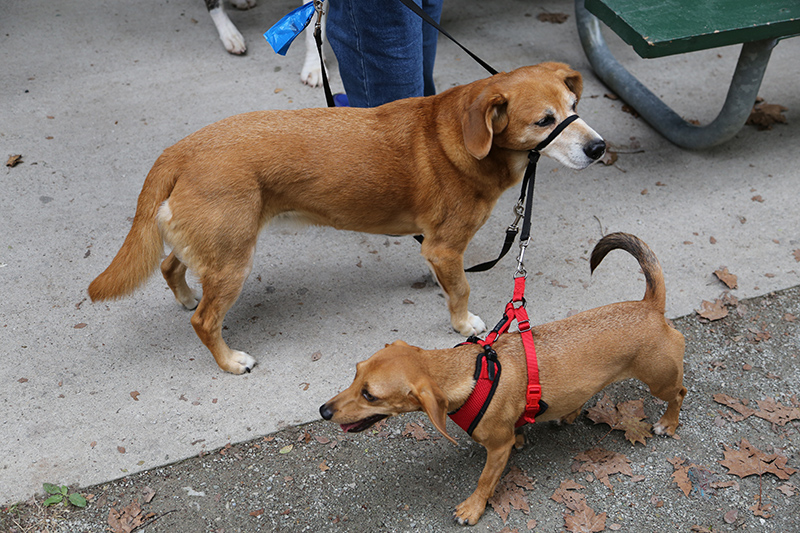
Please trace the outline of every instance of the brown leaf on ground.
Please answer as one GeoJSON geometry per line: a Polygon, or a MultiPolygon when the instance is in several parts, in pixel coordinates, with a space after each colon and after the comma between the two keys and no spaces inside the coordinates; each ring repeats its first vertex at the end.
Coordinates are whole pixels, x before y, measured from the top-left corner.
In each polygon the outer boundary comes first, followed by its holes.
{"type": "Polygon", "coordinates": [[[614,430],[620,430],[625,432],[625,438],[633,444],[640,442],[646,445],[646,438],[652,438],[651,425],[643,420],[645,416],[643,405],[643,400],[639,399],[621,403],[615,406],[608,396],[604,394],[594,407],[587,409],[587,416],[596,423],[606,423],[614,430]]]}
{"type": "Polygon", "coordinates": [[[761,101],[755,104],[745,124],[756,126],[759,131],[767,130],[771,130],[773,125],[777,123],[787,124],[788,122],[783,113],[789,109],[779,104],[768,104],[761,101]]]}
{"type": "Polygon", "coordinates": [[[714,271],[714,275],[730,289],[738,289],[738,280],[737,276],[729,272],[727,266],[721,266],[718,270],[714,271]]]}
{"type": "Polygon", "coordinates": [[[789,422],[793,420],[800,420],[800,408],[785,406],[771,398],[767,397],[766,399],[757,401],[760,411],[753,413],[757,416],[779,426],[784,426],[789,422]]]}
{"type": "Polygon", "coordinates": [[[672,476],[673,480],[686,497],[693,495],[706,499],[715,493],[715,488],[724,488],[734,485],[716,482],[716,475],[704,466],[691,463],[688,460],[675,457],[667,461],[672,464],[674,470],[672,476]]]}
{"type": "Polygon", "coordinates": [[[604,165],[608,167],[616,163],[619,158],[618,153],[613,150],[606,150],[606,153],[600,158],[600,162],[604,165]]]}
{"type": "Polygon", "coordinates": [[[536,16],[539,21],[546,22],[556,24],[561,24],[565,22],[569,17],[569,15],[564,13],[541,13],[536,16]]]}
{"type": "Polygon", "coordinates": [[[773,504],[768,504],[764,505],[760,495],[756,495],[755,498],[756,502],[747,509],[751,510],[754,514],[754,515],[759,517],[766,518],[770,518],[774,515],[769,511],[773,511],[773,504]]]}
{"type": "Polygon", "coordinates": [[[551,497],[552,500],[565,505],[568,509],[575,510],[579,508],[581,502],[585,502],[585,495],[581,493],[575,492],[579,489],[583,489],[586,487],[572,480],[568,479],[562,481],[551,497]]]}
{"type": "Polygon", "coordinates": [[[731,421],[739,422],[751,416],[756,413],[756,410],[748,407],[741,402],[743,401],[723,393],[718,393],[713,396],[714,401],[727,406],[738,412],[742,416],[733,416],[731,421]]]}
{"type": "Polygon", "coordinates": [[[142,494],[144,498],[144,503],[149,503],[152,501],[156,494],[154,490],[148,486],[147,486],[142,490],[142,494]]]}
{"type": "Polygon", "coordinates": [[[792,254],[797,262],[800,262],[800,249],[795,249],[797,250],[793,250],[792,254]]]}
{"type": "Polygon", "coordinates": [[[785,483],[777,487],[777,490],[781,492],[788,497],[795,496],[798,492],[798,487],[797,487],[791,483],[785,483]]]}
{"type": "Polygon", "coordinates": [[[110,529],[113,533],[130,533],[135,529],[142,525],[144,518],[141,507],[137,500],[120,510],[114,508],[110,508],[107,522],[110,529]]]}
{"type": "Polygon", "coordinates": [[[7,168],[8,167],[13,167],[22,162],[22,155],[10,155],[6,163],[7,168]]]}
{"type": "Polygon", "coordinates": [[[578,454],[575,459],[583,463],[578,468],[577,472],[592,472],[600,482],[613,491],[609,476],[618,473],[630,476],[633,476],[630,464],[630,460],[624,455],[606,450],[602,448],[594,448],[578,454]]]}
{"type": "Polygon", "coordinates": [[[751,445],[746,439],[742,439],[738,446],[739,450],[724,444],[724,459],[718,462],[729,469],[729,474],[738,476],[742,478],[752,475],[762,475],[766,473],[772,473],[782,480],[788,479],[796,470],[787,466],[788,458],[780,453],[767,454],[751,445]]]}
{"type": "Polygon", "coordinates": [[[701,303],[701,308],[696,310],[696,313],[701,317],[710,321],[715,321],[723,318],[728,315],[728,310],[721,299],[716,299],[713,303],[703,300],[701,303]]]}
{"type": "Polygon", "coordinates": [[[412,437],[418,441],[430,439],[430,436],[420,423],[412,422],[406,425],[402,433],[403,437],[404,436],[412,437]]]}
{"type": "Polygon", "coordinates": [[[512,466],[509,471],[501,480],[498,485],[494,495],[486,502],[491,505],[501,518],[505,524],[512,508],[519,510],[528,515],[530,510],[525,491],[533,489],[533,480],[526,474],[516,466],[512,466]]]}
{"type": "Polygon", "coordinates": [[[604,512],[598,515],[587,504],[584,499],[578,509],[574,510],[573,514],[564,514],[566,530],[572,533],[597,533],[605,530],[605,522],[608,515],[604,512]]]}
{"type": "Polygon", "coordinates": [[[605,423],[613,427],[617,426],[621,418],[620,414],[615,405],[607,393],[604,393],[603,397],[592,407],[587,410],[587,415],[591,420],[597,424],[601,423],[605,423]]]}

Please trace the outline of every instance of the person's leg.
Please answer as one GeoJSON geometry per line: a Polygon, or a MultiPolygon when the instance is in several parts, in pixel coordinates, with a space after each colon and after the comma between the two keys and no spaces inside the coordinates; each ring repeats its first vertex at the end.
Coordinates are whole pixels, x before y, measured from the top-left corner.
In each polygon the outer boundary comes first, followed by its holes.
{"type": "MultiPolygon", "coordinates": [[[[424,95],[428,96],[436,94],[435,86],[433,80],[433,73],[439,31],[429,24],[423,21],[423,65],[424,95]]],[[[440,24],[443,0],[422,0],[422,7],[428,15],[440,24]]]]}
{"type": "Polygon", "coordinates": [[[327,33],[329,41],[339,63],[339,70],[351,107],[371,107],[402,98],[425,95],[426,89],[424,72],[422,26],[424,22],[399,1],[393,0],[330,0],[328,8],[327,33]]]}

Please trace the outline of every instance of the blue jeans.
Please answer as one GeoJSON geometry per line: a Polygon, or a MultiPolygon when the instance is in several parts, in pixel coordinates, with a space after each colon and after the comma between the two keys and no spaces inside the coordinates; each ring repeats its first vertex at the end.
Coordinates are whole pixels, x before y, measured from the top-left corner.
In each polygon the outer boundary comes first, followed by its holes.
{"type": "MultiPolygon", "coordinates": [[[[397,99],[435,94],[433,71],[438,33],[436,29],[426,23],[398,0],[329,0],[326,34],[338,61],[340,75],[351,106],[358,107],[374,107],[397,99]]],[[[419,5],[436,21],[440,20],[443,0],[413,0],[419,5]]]]}

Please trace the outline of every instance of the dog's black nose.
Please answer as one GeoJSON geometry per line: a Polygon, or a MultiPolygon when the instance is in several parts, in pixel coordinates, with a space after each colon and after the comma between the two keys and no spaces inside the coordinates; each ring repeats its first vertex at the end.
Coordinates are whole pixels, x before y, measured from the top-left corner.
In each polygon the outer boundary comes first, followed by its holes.
{"type": "Polygon", "coordinates": [[[606,147],[605,142],[601,139],[590,142],[590,143],[584,146],[584,153],[591,159],[595,161],[602,157],[605,151],[606,147]]]}
{"type": "Polygon", "coordinates": [[[331,419],[333,415],[333,411],[329,408],[327,404],[323,404],[320,408],[319,410],[321,415],[323,419],[327,420],[331,419]]]}

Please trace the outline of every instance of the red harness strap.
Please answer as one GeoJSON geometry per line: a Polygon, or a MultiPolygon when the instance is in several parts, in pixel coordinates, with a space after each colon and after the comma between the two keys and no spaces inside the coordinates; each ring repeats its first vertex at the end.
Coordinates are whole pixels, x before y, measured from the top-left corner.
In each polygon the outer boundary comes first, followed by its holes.
{"type": "Polygon", "coordinates": [[[534,342],[524,300],[525,277],[516,277],[512,299],[507,305],[503,318],[487,336],[485,340],[471,339],[467,343],[475,343],[484,347],[484,352],[478,355],[475,374],[476,384],[471,395],[462,407],[448,416],[471,435],[488,407],[498,383],[501,369],[496,353],[491,347],[500,335],[507,331],[512,321],[516,319],[521,336],[526,357],[528,373],[528,385],[526,391],[526,408],[514,427],[535,422],[535,417],[543,412],[548,407],[541,399],[541,387],[539,381],[539,373],[534,342]]]}

